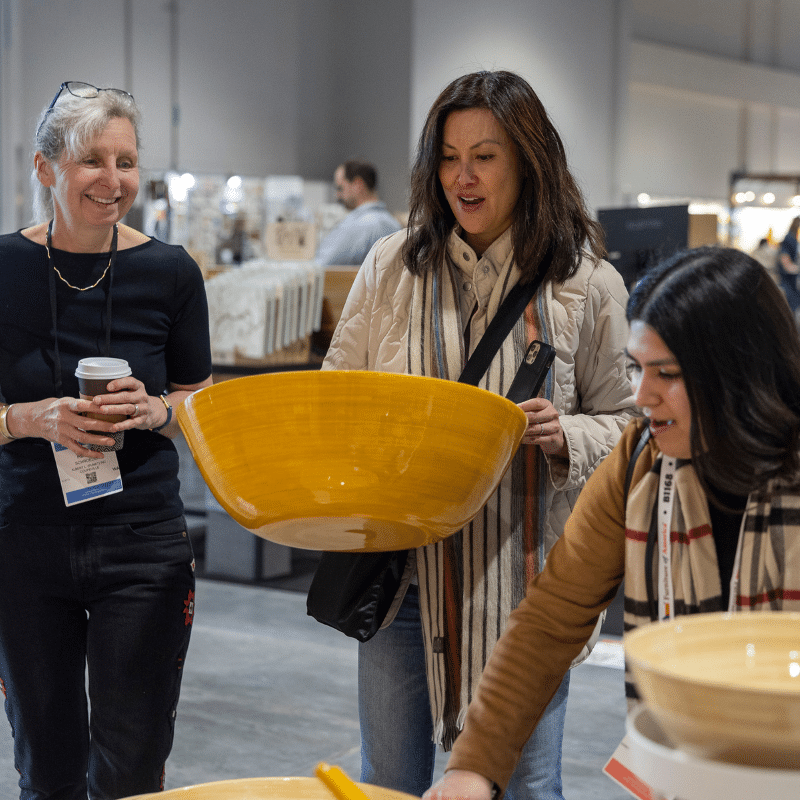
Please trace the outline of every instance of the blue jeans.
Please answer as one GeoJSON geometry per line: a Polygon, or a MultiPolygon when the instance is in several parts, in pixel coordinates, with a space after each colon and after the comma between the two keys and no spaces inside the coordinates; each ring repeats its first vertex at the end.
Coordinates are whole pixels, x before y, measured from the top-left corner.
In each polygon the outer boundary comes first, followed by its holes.
{"type": "MultiPolygon", "coordinates": [[[[419,797],[430,787],[433,777],[436,747],[432,740],[433,729],[425,670],[425,663],[417,586],[411,586],[395,620],[368,641],[359,645],[359,708],[362,758],[361,781],[403,792],[419,797]]],[[[511,800],[563,800],[561,774],[561,753],[569,680],[567,674],[536,729],[525,746],[506,793],[511,800]]]]}
{"type": "Polygon", "coordinates": [[[164,522],[105,526],[31,526],[13,523],[0,528],[0,676],[14,741],[15,765],[20,774],[21,800],[87,800],[109,800],[163,789],[164,765],[171,748],[180,684],[194,612],[194,578],[192,550],[182,517],[164,522]],[[88,664],[89,700],[84,687],[88,664]]]}

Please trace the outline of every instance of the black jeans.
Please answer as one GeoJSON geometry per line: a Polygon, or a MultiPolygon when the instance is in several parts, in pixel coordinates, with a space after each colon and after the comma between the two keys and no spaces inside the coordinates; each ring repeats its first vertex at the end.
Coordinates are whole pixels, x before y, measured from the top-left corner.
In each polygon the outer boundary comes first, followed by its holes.
{"type": "Polygon", "coordinates": [[[164,764],[171,749],[181,678],[193,620],[195,579],[193,555],[183,517],[158,523],[100,526],[32,526],[15,523],[0,527],[0,679],[14,739],[15,765],[20,774],[21,800],[87,800],[106,800],[163,789],[164,764]],[[88,698],[85,690],[88,665],[88,698]]]}

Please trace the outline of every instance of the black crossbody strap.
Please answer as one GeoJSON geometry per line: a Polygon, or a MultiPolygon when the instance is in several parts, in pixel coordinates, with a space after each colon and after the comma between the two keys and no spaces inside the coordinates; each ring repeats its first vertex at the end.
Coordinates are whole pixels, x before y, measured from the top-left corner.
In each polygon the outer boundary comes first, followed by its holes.
{"type": "Polygon", "coordinates": [[[638,459],[651,436],[649,425],[646,425],[643,430],[632,454],[626,472],[623,493],[623,512],[627,504],[627,500],[633,476],[635,466],[638,459]]]}
{"type": "Polygon", "coordinates": [[[535,294],[549,270],[553,256],[553,251],[550,247],[541,262],[534,279],[526,284],[517,283],[506,296],[465,366],[458,381],[476,386],[485,373],[499,348],[516,323],[535,294]]]}

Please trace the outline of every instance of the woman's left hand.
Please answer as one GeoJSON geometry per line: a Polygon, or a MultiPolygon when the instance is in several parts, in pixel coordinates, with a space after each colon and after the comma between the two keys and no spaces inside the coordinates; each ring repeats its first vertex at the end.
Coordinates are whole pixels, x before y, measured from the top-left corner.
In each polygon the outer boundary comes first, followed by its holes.
{"type": "Polygon", "coordinates": [[[566,457],[568,453],[567,443],[559,419],[559,415],[550,401],[544,398],[533,398],[518,405],[525,412],[528,422],[522,441],[526,444],[535,444],[542,448],[543,452],[548,455],[566,457]]]}
{"type": "Polygon", "coordinates": [[[480,774],[464,770],[454,770],[448,771],[424,793],[423,800],[491,800],[493,787],[491,781],[480,774]]]}
{"type": "Polygon", "coordinates": [[[92,401],[97,407],[96,413],[111,415],[123,415],[129,418],[115,424],[117,431],[129,430],[134,428],[143,429],[149,429],[161,425],[165,420],[165,406],[159,398],[148,395],[142,382],[132,377],[126,377],[109,382],[109,387],[114,393],[95,396],[92,401]]]}

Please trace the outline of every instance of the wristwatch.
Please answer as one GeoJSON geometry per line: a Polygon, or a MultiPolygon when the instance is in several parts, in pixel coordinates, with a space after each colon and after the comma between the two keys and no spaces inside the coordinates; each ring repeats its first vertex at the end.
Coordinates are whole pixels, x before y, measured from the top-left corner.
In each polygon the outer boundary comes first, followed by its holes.
{"type": "Polygon", "coordinates": [[[166,421],[162,424],[156,427],[149,429],[153,432],[157,432],[161,430],[167,426],[172,421],[173,413],[173,409],[166,396],[162,394],[159,398],[164,404],[167,410],[167,416],[166,421]]]}

